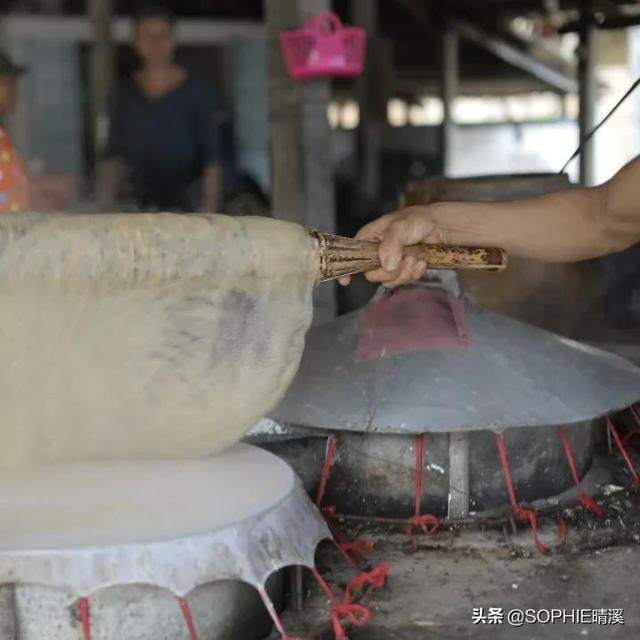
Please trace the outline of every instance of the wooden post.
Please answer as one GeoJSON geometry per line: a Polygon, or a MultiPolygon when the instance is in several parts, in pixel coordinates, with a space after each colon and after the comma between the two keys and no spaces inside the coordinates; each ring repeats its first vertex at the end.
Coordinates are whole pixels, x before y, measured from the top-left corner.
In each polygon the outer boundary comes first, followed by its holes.
{"type": "Polygon", "coordinates": [[[454,24],[448,19],[442,34],[441,49],[441,81],[440,88],[443,107],[443,119],[440,131],[440,149],[443,175],[449,175],[451,170],[451,155],[453,132],[455,124],[452,115],[453,101],[458,93],[459,69],[459,36],[454,24]]]}
{"type": "MultiPolygon", "coordinates": [[[[593,43],[593,35],[594,31],[591,2],[581,7],[580,20],[580,41],[578,49],[579,110],[579,139],[582,143],[593,126],[594,120],[595,98],[595,89],[593,43]]],[[[584,186],[592,186],[594,178],[593,140],[583,143],[579,161],[580,172],[579,174],[580,184],[584,186]]]]}
{"type": "MultiPolygon", "coordinates": [[[[329,0],[264,0],[264,7],[267,27],[269,90],[269,143],[270,149],[272,210],[275,217],[330,231],[335,229],[335,214],[331,136],[327,113],[330,97],[330,80],[326,78],[301,81],[294,81],[287,74],[279,44],[279,35],[282,31],[298,25],[312,14],[329,8],[329,0]]],[[[336,308],[334,284],[328,283],[316,288],[314,293],[315,321],[321,321],[334,317],[336,308]]]]}
{"type": "Polygon", "coordinates": [[[10,584],[0,585],[0,638],[3,640],[17,640],[18,636],[16,615],[15,594],[15,590],[14,585],[10,584]]]}
{"type": "Polygon", "coordinates": [[[384,113],[380,88],[378,23],[378,0],[352,0],[353,23],[364,28],[367,32],[367,42],[366,61],[363,73],[358,79],[356,87],[360,118],[357,133],[357,162],[358,184],[364,196],[374,202],[378,200],[380,187],[380,160],[381,122],[384,113]]]}
{"type": "Polygon", "coordinates": [[[451,432],[449,438],[449,485],[448,518],[465,518],[469,516],[470,496],[470,467],[469,434],[465,432],[451,432]]]}
{"type": "Polygon", "coordinates": [[[97,158],[100,154],[106,139],[108,118],[109,94],[113,77],[114,58],[112,40],[112,24],[113,0],[90,0],[88,8],[93,37],[90,59],[90,86],[93,144],[93,152],[97,158]]]}

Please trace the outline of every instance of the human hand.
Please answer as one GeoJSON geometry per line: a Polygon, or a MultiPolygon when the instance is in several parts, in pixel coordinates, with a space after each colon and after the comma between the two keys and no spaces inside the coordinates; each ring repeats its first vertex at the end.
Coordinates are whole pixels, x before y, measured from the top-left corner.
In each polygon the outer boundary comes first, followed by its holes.
{"type": "MultiPolygon", "coordinates": [[[[427,267],[426,263],[411,256],[403,256],[403,247],[417,243],[440,244],[447,244],[443,231],[436,225],[431,206],[412,206],[384,215],[361,228],[354,238],[361,240],[380,242],[379,252],[381,267],[365,274],[365,278],[371,282],[382,283],[385,287],[392,288],[420,278],[427,267]]],[[[346,286],[351,282],[351,276],[344,276],[338,280],[341,285],[346,286]]]]}

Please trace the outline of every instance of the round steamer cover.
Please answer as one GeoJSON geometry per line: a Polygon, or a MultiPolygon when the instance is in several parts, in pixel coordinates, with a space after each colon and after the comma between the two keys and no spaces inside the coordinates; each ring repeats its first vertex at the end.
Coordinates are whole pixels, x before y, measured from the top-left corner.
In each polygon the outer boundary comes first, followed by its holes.
{"type": "Polygon", "coordinates": [[[183,596],[198,585],[223,579],[239,579],[262,589],[270,573],[289,565],[313,567],[315,549],[320,540],[331,537],[323,519],[307,497],[292,469],[275,455],[245,444],[238,444],[213,458],[197,460],[95,462],[0,470],[0,583],[31,583],[66,589],[78,595],[86,595],[100,588],[116,584],[153,584],[183,596]]]}
{"type": "Polygon", "coordinates": [[[374,301],[363,308],[309,330],[300,368],[280,405],[271,414],[272,418],[287,423],[324,429],[390,433],[445,432],[576,423],[589,420],[631,405],[640,398],[640,368],[619,357],[458,300],[443,291],[424,287],[405,287],[374,301]]]}

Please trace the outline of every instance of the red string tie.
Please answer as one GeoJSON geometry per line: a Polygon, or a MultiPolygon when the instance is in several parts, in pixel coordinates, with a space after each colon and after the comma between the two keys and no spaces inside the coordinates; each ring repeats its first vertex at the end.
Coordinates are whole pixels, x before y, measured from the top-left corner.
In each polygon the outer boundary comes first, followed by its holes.
{"type": "Polygon", "coordinates": [[[515,516],[520,520],[524,522],[529,522],[534,540],[535,545],[537,549],[541,554],[548,554],[549,552],[548,548],[540,541],[538,534],[538,523],[536,514],[533,510],[519,506],[517,512],[515,512],[515,516]]]}
{"type": "Polygon", "coordinates": [[[431,514],[423,514],[425,515],[416,514],[409,519],[409,523],[406,528],[407,534],[411,537],[413,534],[413,528],[418,527],[426,534],[433,534],[438,530],[440,523],[437,517],[431,514]]]}
{"type": "Polygon", "coordinates": [[[640,484],[640,478],[624,445],[621,440],[617,430],[609,417],[606,418],[607,426],[622,456],[635,484],[640,484]]]}
{"type": "Polygon", "coordinates": [[[181,612],[189,633],[190,640],[198,640],[198,635],[188,601],[186,597],[179,597],[177,598],[181,612]]]}
{"type": "Polygon", "coordinates": [[[359,552],[364,553],[372,551],[373,547],[373,540],[362,538],[352,539],[342,538],[337,541],[339,546],[346,552],[359,552]]]}
{"type": "Polygon", "coordinates": [[[389,563],[382,563],[372,568],[370,571],[361,573],[350,581],[347,586],[347,591],[353,588],[357,588],[369,584],[376,588],[381,588],[385,583],[389,573],[390,567],[389,563]]]}
{"type": "Polygon", "coordinates": [[[370,616],[370,612],[365,606],[354,603],[347,603],[341,602],[333,606],[330,615],[334,632],[335,640],[348,640],[341,622],[341,617],[347,618],[354,624],[358,626],[364,625],[368,620],[370,616]]]}
{"type": "Polygon", "coordinates": [[[314,566],[311,570],[319,585],[332,606],[330,616],[334,632],[335,640],[347,640],[340,618],[346,618],[355,624],[359,626],[365,623],[370,618],[370,612],[365,606],[351,602],[349,587],[345,590],[342,600],[338,600],[333,593],[329,585],[322,577],[314,566]]]}
{"type": "Polygon", "coordinates": [[[534,511],[530,509],[522,507],[517,501],[509,466],[504,441],[502,434],[496,434],[496,441],[498,452],[513,513],[518,520],[529,523],[536,547],[540,553],[544,554],[548,553],[548,549],[539,539],[537,517],[534,511]]]}
{"type": "Polygon", "coordinates": [[[561,509],[557,514],[558,523],[559,537],[561,541],[565,540],[567,536],[567,527],[566,522],[564,518],[564,514],[561,509]]]}
{"type": "Polygon", "coordinates": [[[87,597],[79,597],[78,602],[79,609],[82,634],[83,640],[90,640],[91,636],[90,629],[90,614],[89,601],[87,597]]]}
{"type": "Polygon", "coordinates": [[[375,588],[381,588],[385,584],[389,571],[390,567],[388,563],[381,563],[369,571],[361,573],[350,581],[346,587],[341,601],[333,606],[332,613],[333,628],[337,639],[344,638],[344,631],[340,622],[340,617],[345,618],[357,626],[361,626],[367,622],[370,617],[370,610],[363,605],[352,602],[351,598],[352,590],[370,584],[375,588]]]}
{"type": "Polygon", "coordinates": [[[567,433],[564,427],[560,426],[558,430],[559,435],[570,470],[577,489],[578,500],[583,506],[591,511],[595,516],[600,517],[603,515],[603,510],[592,497],[583,490],[578,474],[567,433]]]}
{"type": "Polygon", "coordinates": [[[424,455],[424,434],[420,434],[416,436],[416,454],[414,478],[414,506],[415,510],[414,514],[409,520],[405,529],[408,536],[412,539],[414,527],[418,527],[426,534],[432,534],[436,532],[439,527],[439,521],[436,516],[429,514],[421,514],[422,482],[424,455]]]}
{"type": "Polygon", "coordinates": [[[332,518],[336,516],[336,507],[333,505],[326,505],[328,506],[320,507],[320,511],[322,515],[326,518],[332,518]]]}
{"type": "Polygon", "coordinates": [[[337,442],[335,433],[331,433],[328,437],[325,452],[316,498],[315,505],[319,508],[322,502],[336,451],[337,446],[337,442]]]}

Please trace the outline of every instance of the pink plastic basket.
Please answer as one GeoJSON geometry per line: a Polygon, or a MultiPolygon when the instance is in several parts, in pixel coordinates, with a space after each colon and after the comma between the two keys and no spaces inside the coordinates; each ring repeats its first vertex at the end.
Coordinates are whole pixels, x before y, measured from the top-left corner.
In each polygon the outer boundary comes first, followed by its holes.
{"type": "Polygon", "coordinates": [[[316,14],[307,20],[301,28],[289,30],[280,34],[280,43],[289,75],[296,79],[324,76],[358,76],[362,71],[365,56],[366,34],[364,29],[357,27],[344,27],[338,17],[334,13],[327,11],[316,14]]]}

